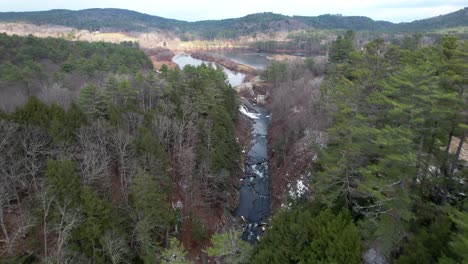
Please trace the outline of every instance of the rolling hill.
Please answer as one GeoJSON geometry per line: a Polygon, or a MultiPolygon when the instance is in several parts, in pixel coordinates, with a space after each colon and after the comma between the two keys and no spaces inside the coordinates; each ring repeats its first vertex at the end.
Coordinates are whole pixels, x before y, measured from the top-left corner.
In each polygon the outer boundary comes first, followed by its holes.
{"type": "Polygon", "coordinates": [[[431,18],[405,23],[396,24],[384,21],[377,21],[361,16],[322,15],[318,16],[288,16],[271,13],[257,13],[238,18],[189,22],[165,18],[122,9],[89,9],[76,11],[68,10],[56,10],[33,12],[6,12],[0,13],[0,22],[25,22],[40,25],[59,25],[94,31],[135,31],[139,32],[156,31],[169,31],[179,34],[189,33],[207,39],[212,39],[220,36],[225,37],[235,37],[258,32],[268,32],[282,30],[287,31],[305,29],[343,29],[377,31],[394,32],[408,32],[425,31],[436,29],[468,26],[468,7],[455,12],[431,18]]]}

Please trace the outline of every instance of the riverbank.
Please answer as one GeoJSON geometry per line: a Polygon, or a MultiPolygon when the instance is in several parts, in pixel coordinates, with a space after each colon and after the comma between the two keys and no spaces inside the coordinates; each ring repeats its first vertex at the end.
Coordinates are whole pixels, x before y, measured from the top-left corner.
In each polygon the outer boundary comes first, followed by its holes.
{"type": "Polygon", "coordinates": [[[239,72],[245,74],[249,80],[257,76],[261,73],[261,71],[252,67],[248,65],[237,62],[223,56],[221,56],[206,52],[200,52],[196,51],[198,52],[191,52],[190,55],[194,58],[215,63],[216,63],[225,67],[226,68],[235,72],[239,72]]]}

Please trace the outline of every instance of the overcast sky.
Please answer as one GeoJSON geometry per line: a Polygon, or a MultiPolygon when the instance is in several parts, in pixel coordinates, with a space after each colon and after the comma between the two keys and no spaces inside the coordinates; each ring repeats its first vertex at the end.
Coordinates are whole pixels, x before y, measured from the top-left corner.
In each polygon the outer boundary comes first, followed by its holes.
{"type": "Polygon", "coordinates": [[[452,12],[467,6],[468,0],[320,0],[197,0],[68,0],[0,0],[0,12],[15,11],[34,11],[56,9],[69,9],[76,10],[90,8],[122,8],[164,17],[190,21],[239,17],[258,12],[273,12],[288,15],[296,15],[313,16],[325,14],[361,15],[370,17],[376,20],[385,20],[395,22],[406,22],[452,12]]]}

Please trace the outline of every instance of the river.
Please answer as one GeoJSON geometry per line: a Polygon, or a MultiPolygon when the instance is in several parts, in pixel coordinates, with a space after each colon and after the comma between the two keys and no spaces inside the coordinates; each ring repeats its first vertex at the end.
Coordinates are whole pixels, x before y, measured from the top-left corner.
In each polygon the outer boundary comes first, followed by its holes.
{"type": "MultiPolygon", "coordinates": [[[[268,127],[270,120],[267,110],[261,106],[248,104],[242,104],[239,111],[253,120],[253,125],[251,131],[251,145],[246,157],[246,161],[244,165],[245,171],[240,192],[239,205],[235,212],[235,214],[243,219],[246,223],[243,234],[243,239],[248,241],[254,243],[263,235],[263,231],[268,220],[270,212],[269,179],[268,168],[267,137],[268,127]]],[[[239,59],[240,55],[236,53],[237,61],[256,68],[261,69],[266,66],[267,60],[260,60],[258,54],[254,54],[250,56],[246,54],[239,59]]],[[[186,54],[178,54],[172,60],[182,68],[186,65],[190,65],[197,66],[207,62],[194,58],[186,54]]],[[[239,85],[243,82],[245,75],[241,73],[237,73],[223,67],[229,83],[234,87],[239,85]]],[[[226,57],[233,59],[233,52],[229,55],[225,53],[226,57]]]]}
{"type": "MultiPolygon", "coordinates": [[[[175,62],[181,69],[187,65],[198,66],[202,64],[203,63],[208,64],[212,64],[211,62],[207,62],[199,59],[194,58],[187,54],[178,54],[177,55],[173,57],[173,62],[175,62]]],[[[233,87],[240,85],[244,82],[245,74],[232,71],[222,66],[221,66],[226,74],[229,82],[233,87]]]]}
{"type": "Polygon", "coordinates": [[[220,51],[215,51],[211,53],[215,54],[220,55],[228,58],[239,63],[240,63],[251,66],[252,67],[259,70],[263,70],[270,62],[271,61],[266,58],[270,54],[264,53],[248,52],[233,50],[224,50],[220,51]]]}
{"type": "Polygon", "coordinates": [[[267,138],[268,126],[270,121],[270,117],[267,111],[262,107],[258,106],[254,106],[249,109],[241,104],[241,112],[243,112],[252,118],[254,122],[251,132],[251,146],[246,158],[244,176],[240,193],[240,197],[239,206],[236,211],[236,215],[242,217],[247,223],[246,227],[243,234],[243,238],[250,242],[254,242],[260,238],[262,234],[269,217],[270,211],[269,181],[268,166],[268,154],[267,149],[268,143],[267,138]]]}

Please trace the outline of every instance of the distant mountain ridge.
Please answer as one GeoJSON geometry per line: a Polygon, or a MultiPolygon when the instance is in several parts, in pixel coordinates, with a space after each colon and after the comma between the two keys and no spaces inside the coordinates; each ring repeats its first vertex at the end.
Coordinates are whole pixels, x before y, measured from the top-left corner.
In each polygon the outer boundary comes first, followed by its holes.
{"type": "Polygon", "coordinates": [[[402,23],[396,24],[396,28],[401,30],[403,29],[410,30],[416,30],[419,28],[429,29],[454,28],[452,27],[468,26],[468,7],[459,10],[448,14],[430,18],[415,21],[407,23],[402,23]]]}
{"type": "Polygon", "coordinates": [[[155,30],[170,31],[177,34],[192,33],[204,38],[227,37],[234,37],[259,32],[268,32],[280,30],[321,29],[344,29],[378,31],[400,32],[419,31],[452,27],[468,26],[468,7],[446,15],[405,23],[393,23],[385,21],[376,21],[364,16],[323,15],[317,16],[288,16],[272,13],[260,13],[248,15],[240,18],[236,18],[190,22],[160,17],[129,10],[108,8],[104,9],[88,9],[76,11],[60,9],[56,10],[32,12],[0,12],[0,22],[25,22],[40,25],[59,25],[94,31],[138,31],[143,32],[155,30]]]}
{"type": "Polygon", "coordinates": [[[0,21],[5,22],[27,22],[39,25],[58,25],[71,27],[79,29],[86,29],[92,31],[100,30],[139,31],[146,31],[149,29],[156,28],[166,30],[171,29],[179,24],[186,24],[187,22],[150,15],[129,10],[121,9],[105,8],[107,9],[88,9],[76,11],[61,9],[56,9],[47,11],[27,12],[0,12],[0,21]]]}

